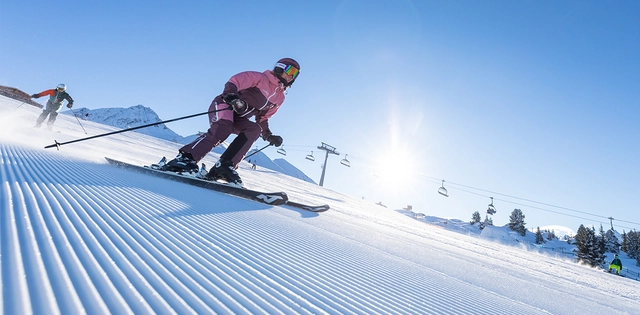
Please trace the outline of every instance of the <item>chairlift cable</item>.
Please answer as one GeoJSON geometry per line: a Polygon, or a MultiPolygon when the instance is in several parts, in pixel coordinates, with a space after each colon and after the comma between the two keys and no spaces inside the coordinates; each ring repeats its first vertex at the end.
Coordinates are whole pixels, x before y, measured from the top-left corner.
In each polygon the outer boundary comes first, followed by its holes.
{"type": "Polygon", "coordinates": [[[623,220],[615,219],[615,221],[628,223],[638,225],[640,225],[640,223],[628,221],[623,220]]]}
{"type": "MultiPolygon", "coordinates": [[[[593,217],[608,220],[609,217],[569,208],[546,203],[502,193],[453,182],[447,181],[448,184],[450,184],[449,189],[455,189],[478,196],[489,197],[489,195],[483,194],[460,188],[463,187],[491,194],[528,202],[545,206],[582,214],[593,217]]],[[[587,218],[563,212],[556,211],[522,203],[520,203],[506,199],[494,198],[494,200],[505,202],[512,204],[526,207],[543,211],[575,218],[588,221],[594,221],[600,223],[609,223],[592,218],[587,218]]],[[[356,156],[350,154],[349,159],[359,161],[360,166],[371,167],[376,164],[369,159],[356,156]]],[[[418,174],[422,179],[435,184],[441,185],[442,179],[422,174],[418,174]]],[[[617,222],[627,223],[635,225],[640,225],[640,223],[631,221],[616,219],[617,222]]],[[[311,147],[313,146],[297,145],[288,145],[288,147],[311,147]]],[[[633,230],[633,228],[617,224],[618,227],[633,230]]],[[[294,152],[299,150],[290,150],[294,152]]]]}
{"type": "Polygon", "coordinates": [[[511,198],[525,201],[543,205],[556,208],[579,213],[589,215],[606,219],[608,219],[608,217],[594,214],[587,212],[581,211],[560,206],[558,206],[542,202],[540,202],[528,199],[500,193],[482,189],[469,186],[461,184],[449,182],[451,184],[473,189],[503,196],[511,198]]]}
{"type": "MultiPolygon", "coordinates": [[[[604,224],[607,223],[593,218],[588,218],[561,212],[556,211],[535,206],[527,204],[520,203],[506,199],[497,198],[493,197],[494,201],[499,201],[520,206],[522,206],[538,210],[552,213],[579,219],[587,221],[593,221],[604,224]]],[[[486,198],[491,196],[471,191],[457,187],[449,187],[464,192],[486,198]]],[[[626,228],[633,231],[633,228],[618,224],[616,225],[621,228],[626,228]]],[[[640,225],[640,224],[633,222],[621,220],[616,219],[616,221],[623,222],[640,225]]],[[[584,213],[586,214],[598,217],[603,217],[601,216],[595,215],[588,213],[584,213]]],[[[430,182],[436,184],[435,180],[430,182]]],[[[505,195],[498,193],[496,194],[505,195]]],[[[463,184],[459,186],[464,186],[463,184]]],[[[557,207],[562,208],[563,207],[557,207]]]]}
{"type": "Polygon", "coordinates": [[[287,144],[288,147],[299,147],[310,148],[314,148],[317,146],[303,145],[297,145],[287,144]]]}
{"type": "MultiPolygon", "coordinates": [[[[574,212],[591,216],[596,218],[587,218],[566,213],[552,210],[531,205],[517,202],[506,199],[500,199],[494,198],[494,200],[498,200],[521,206],[566,216],[588,221],[594,221],[600,223],[607,223],[598,219],[604,219],[608,220],[608,216],[604,216],[587,212],[537,201],[533,200],[487,190],[453,182],[448,181],[446,182],[455,186],[449,186],[449,189],[455,189],[478,196],[489,197],[489,195],[483,194],[460,188],[460,187],[464,187],[492,194],[529,202],[555,208],[574,212]]],[[[424,180],[431,183],[441,185],[442,179],[422,174],[417,175],[424,180]]],[[[616,219],[617,222],[630,223],[628,224],[640,225],[640,223],[629,221],[616,219]]],[[[357,158],[357,157],[350,156],[351,160],[360,159],[366,161],[366,159],[357,158]]],[[[630,227],[617,224],[618,227],[632,229],[630,227]]]]}
{"type": "MultiPolygon", "coordinates": [[[[453,182],[447,182],[447,183],[480,191],[511,198],[525,201],[543,205],[556,208],[588,215],[600,218],[608,219],[608,216],[597,215],[592,213],[581,211],[560,206],[558,206],[546,203],[519,197],[514,196],[493,191],[487,190],[466,185],[453,182]]],[[[640,225],[640,223],[630,222],[626,221],[624,222],[640,225]]],[[[466,192],[471,193],[473,192],[457,188],[466,192]]],[[[425,177],[434,179],[436,179],[428,176],[423,176],[425,177]]],[[[479,194],[472,193],[481,196],[487,196],[479,194]]],[[[518,204],[521,205],[528,206],[530,205],[518,204]]],[[[623,220],[616,220],[621,222],[623,220]]],[[[519,203],[511,202],[517,204],[519,203]]]]}

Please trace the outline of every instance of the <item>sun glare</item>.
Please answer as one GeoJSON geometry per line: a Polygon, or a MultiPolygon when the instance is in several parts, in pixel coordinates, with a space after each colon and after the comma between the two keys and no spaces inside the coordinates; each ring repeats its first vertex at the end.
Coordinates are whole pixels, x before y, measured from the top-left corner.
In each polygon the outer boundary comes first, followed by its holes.
{"type": "Polygon", "coordinates": [[[405,189],[414,185],[415,183],[416,173],[419,167],[419,165],[413,155],[409,152],[405,150],[390,150],[376,159],[376,163],[374,176],[380,180],[382,184],[394,189],[405,189]]]}
{"type": "MultiPolygon", "coordinates": [[[[408,193],[417,186],[419,174],[425,169],[421,162],[421,157],[424,152],[419,152],[420,147],[416,144],[420,143],[422,134],[419,127],[422,123],[422,111],[418,108],[413,108],[416,110],[407,111],[408,106],[404,103],[398,102],[399,98],[406,101],[406,93],[400,88],[394,88],[389,93],[389,110],[386,117],[387,127],[376,130],[380,133],[376,139],[384,139],[379,147],[378,152],[373,154],[374,174],[377,184],[389,191],[408,193]]],[[[409,102],[413,105],[417,102],[409,102]]]]}

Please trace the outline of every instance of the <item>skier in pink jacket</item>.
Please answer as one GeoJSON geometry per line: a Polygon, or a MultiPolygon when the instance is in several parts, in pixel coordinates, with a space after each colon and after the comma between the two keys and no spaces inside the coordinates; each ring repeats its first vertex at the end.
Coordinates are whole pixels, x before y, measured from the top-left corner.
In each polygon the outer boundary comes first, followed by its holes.
{"type": "Polygon", "coordinates": [[[239,73],[231,77],[225,85],[222,94],[216,96],[209,107],[209,111],[220,110],[209,114],[209,120],[210,126],[208,131],[180,149],[176,158],[166,163],[163,169],[176,172],[199,172],[198,162],[215,147],[227,139],[233,133],[237,136],[204,178],[208,180],[223,180],[236,186],[242,186],[241,178],[235,170],[255,141],[261,136],[264,140],[277,147],[281,146],[283,141],[282,137],[271,133],[268,121],[278,110],[284,101],[287,89],[291,86],[299,75],[300,65],[294,59],[288,58],[278,60],[272,70],[267,70],[263,72],[249,71],[239,73]],[[255,117],[255,122],[251,121],[251,117],[255,117]]]}

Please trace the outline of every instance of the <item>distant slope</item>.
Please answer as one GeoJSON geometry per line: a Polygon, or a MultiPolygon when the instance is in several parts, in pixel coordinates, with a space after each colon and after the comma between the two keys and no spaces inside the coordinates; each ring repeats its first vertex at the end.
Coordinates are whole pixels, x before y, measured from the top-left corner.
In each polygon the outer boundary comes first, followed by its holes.
{"type": "MultiPolygon", "coordinates": [[[[96,122],[124,129],[160,122],[161,120],[155,112],[150,108],[141,105],[138,105],[127,108],[108,108],[91,110],[86,108],[82,108],[72,111],[66,111],[62,114],[72,115],[74,114],[80,119],[96,122]]],[[[169,141],[181,143],[184,138],[171,130],[163,124],[153,126],[139,129],[134,131],[169,141]]]]}
{"type": "Polygon", "coordinates": [[[272,161],[282,170],[282,172],[296,178],[298,178],[305,181],[316,184],[317,183],[310,178],[304,173],[287,161],[287,160],[280,158],[281,159],[276,159],[272,161]]]}
{"type": "MultiPolygon", "coordinates": [[[[311,183],[318,184],[310,178],[303,172],[290,163],[284,159],[278,159],[272,160],[267,156],[261,152],[259,152],[245,159],[249,163],[272,170],[311,183]]],[[[247,155],[248,156],[255,152],[257,149],[252,149],[254,150],[249,151],[247,155]]]]}

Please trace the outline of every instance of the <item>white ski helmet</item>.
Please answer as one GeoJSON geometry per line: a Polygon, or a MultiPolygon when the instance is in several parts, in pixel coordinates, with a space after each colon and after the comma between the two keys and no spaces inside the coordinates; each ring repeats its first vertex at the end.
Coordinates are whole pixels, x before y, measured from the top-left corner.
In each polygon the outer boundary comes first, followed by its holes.
{"type": "Polygon", "coordinates": [[[66,89],[66,85],[61,83],[61,84],[58,85],[56,89],[61,92],[65,91],[66,89]]]}

